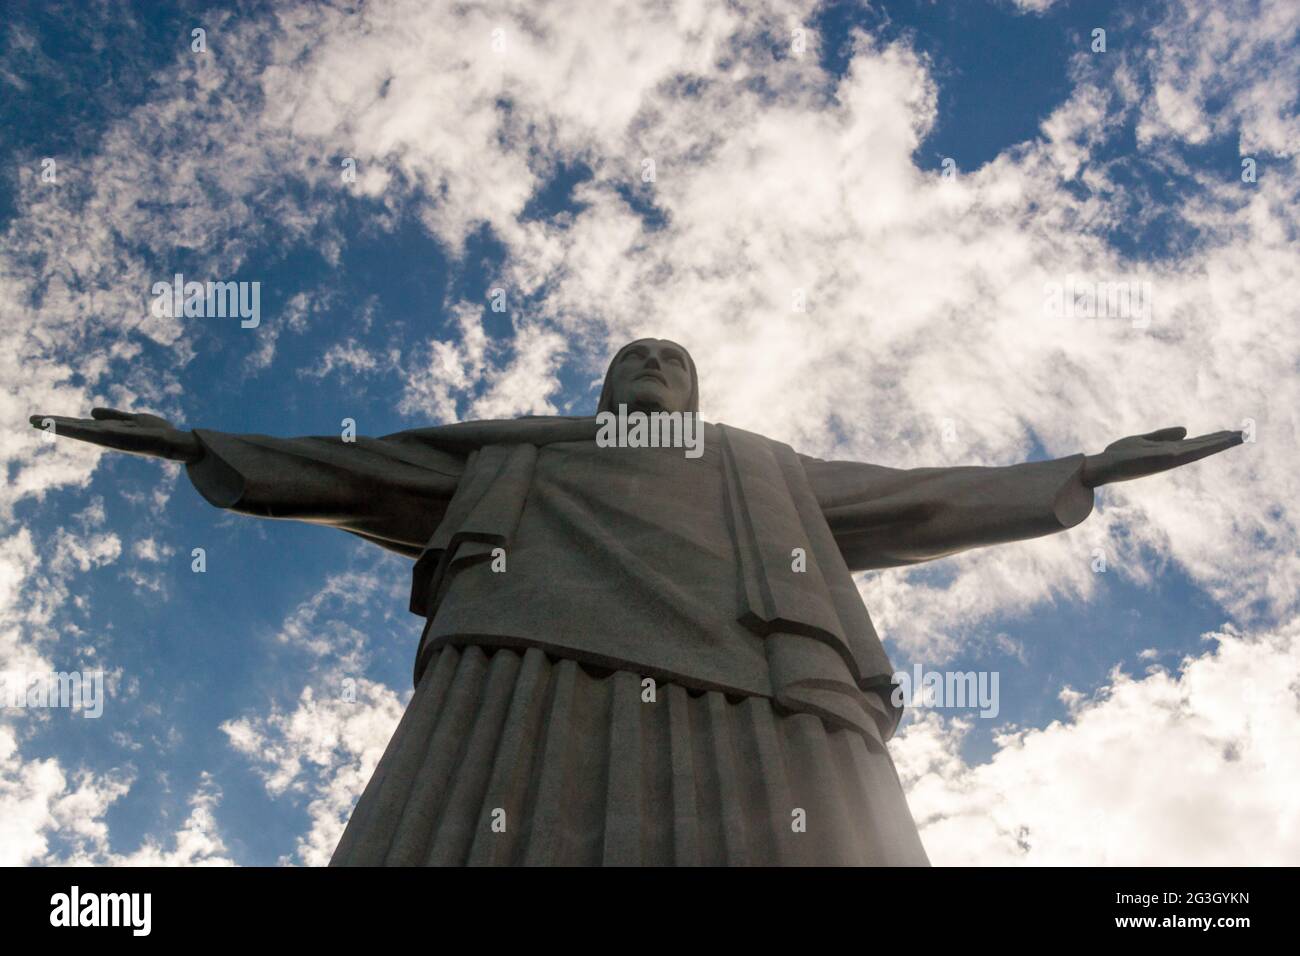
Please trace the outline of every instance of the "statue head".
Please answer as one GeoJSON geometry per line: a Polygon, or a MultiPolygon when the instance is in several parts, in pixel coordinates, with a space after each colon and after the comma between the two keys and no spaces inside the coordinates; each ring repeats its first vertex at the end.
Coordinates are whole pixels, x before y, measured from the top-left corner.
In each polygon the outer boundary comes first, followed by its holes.
{"type": "Polygon", "coordinates": [[[606,375],[597,411],[617,412],[619,404],[626,405],[629,411],[699,412],[698,379],[694,363],[687,350],[673,341],[649,338],[637,340],[621,348],[612,360],[606,375]]]}

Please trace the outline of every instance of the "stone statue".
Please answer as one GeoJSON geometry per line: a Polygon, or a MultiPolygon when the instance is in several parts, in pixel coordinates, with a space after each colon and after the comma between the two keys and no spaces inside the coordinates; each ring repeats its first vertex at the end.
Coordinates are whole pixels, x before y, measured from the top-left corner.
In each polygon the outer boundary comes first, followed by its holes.
{"type": "Polygon", "coordinates": [[[853,572],[918,563],[975,547],[1036,537],[1073,527],[1091,513],[1094,487],[1172,469],[1241,443],[1240,432],[1221,432],[1188,440],[1182,427],[1121,439],[1101,453],[1002,467],[895,468],[806,457],[780,442],[727,425],[700,424],[701,455],[668,447],[614,447],[598,440],[602,415],[699,415],[698,377],[690,354],[674,342],[646,338],[622,347],[609,366],[596,417],[530,417],[414,429],[379,438],[272,437],[175,428],[159,417],[96,408],[89,419],[52,418],[57,434],[140,455],[183,461],[196,488],[213,505],[250,515],[327,524],[414,559],[411,610],[426,620],[414,663],[415,694],[336,848],[331,864],[927,864],[886,744],[900,720],[890,665],[853,581],[853,572]]]}

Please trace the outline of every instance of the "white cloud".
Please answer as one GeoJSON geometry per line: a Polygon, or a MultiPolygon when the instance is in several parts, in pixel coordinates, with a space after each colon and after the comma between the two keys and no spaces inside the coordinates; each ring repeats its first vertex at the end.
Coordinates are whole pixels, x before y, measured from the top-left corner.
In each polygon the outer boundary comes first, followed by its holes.
{"type": "Polygon", "coordinates": [[[511,418],[526,414],[554,414],[556,409],[549,399],[558,389],[556,374],[559,358],[565,350],[564,338],[556,332],[533,325],[526,325],[517,329],[511,344],[513,355],[510,362],[488,374],[486,391],[474,401],[470,409],[471,417],[484,419],[511,418]]]}
{"type": "Polygon", "coordinates": [[[459,342],[438,341],[431,344],[427,353],[420,352],[404,371],[404,386],[399,410],[406,414],[424,414],[437,423],[458,420],[458,402],[466,398],[482,379],[487,369],[488,337],[482,325],[480,307],[472,303],[458,302],[448,310],[448,317],[459,331],[459,342]]]}
{"type": "Polygon", "coordinates": [[[1052,7],[1058,0],[1010,0],[1019,12],[1026,13],[1042,14],[1052,7]]]}
{"type": "Polygon", "coordinates": [[[175,548],[170,545],[157,541],[153,536],[137,539],[132,545],[132,552],[138,559],[152,563],[162,562],[175,554],[175,548]]]}
{"type": "Polygon", "coordinates": [[[296,841],[295,858],[305,865],[326,864],[354,806],[384,750],[411,695],[400,696],[394,690],[364,676],[379,616],[366,613],[374,603],[397,605],[393,576],[381,573],[388,561],[381,561],[380,572],[351,572],[332,576],[317,593],[297,607],[280,625],[277,642],[308,654],[307,664],[300,669],[305,681],[295,699],[283,704],[277,699],[270,700],[265,713],[248,714],[220,725],[232,748],[249,759],[271,797],[306,801],[311,828],[296,841]]]}
{"type": "Polygon", "coordinates": [[[121,553],[121,540],[115,533],[110,532],[91,535],[87,537],[68,533],[65,529],[60,529],[55,538],[55,550],[50,562],[51,569],[58,573],[66,573],[74,566],[84,572],[96,567],[115,562],[121,553]]]}
{"type": "Polygon", "coordinates": [[[140,848],[129,854],[112,856],[106,859],[89,859],[84,862],[122,866],[232,866],[234,862],[229,855],[229,851],[219,833],[215,812],[221,801],[221,793],[210,774],[204,771],[197,789],[190,799],[191,810],[182,825],[170,837],[172,848],[168,848],[152,838],[146,840],[140,848]]]}
{"type": "Polygon", "coordinates": [[[1067,688],[1061,692],[1071,717],[1040,729],[1011,729],[996,738],[997,750],[989,762],[969,766],[958,752],[970,722],[944,721],[932,711],[906,726],[891,747],[931,861],[941,865],[1294,865],[1300,858],[1300,752],[1295,745],[1296,712],[1300,704],[1300,619],[1273,631],[1255,634],[1226,631],[1206,636],[1217,645],[1199,657],[1185,659],[1176,674],[1152,667],[1143,678],[1114,673],[1109,686],[1087,696],[1067,688]]]}
{"type": "Polygon", "coordinates": [[[363,632],[349,624],[349,619],[361,624],[356,612],[371,603],[392,598],[391,587],[386,589],[381,575],[373,572],[343,572],[330,576],[318,592],[298,606],[281,625],[276,638],[280,642],[305,651],[334,671],[345,674],[355,674],[364,667],[368,651],[368,638],[363,632]]]}
{"type": "Polygon", "coordinates": [[[386,364],[385,359],[362,346],[353,339],[349,339],[344,343],[333,345],[324,354],[319,365],[314,368],[298,370],[300,375],[315,378],[323,378],[337,372],[344,376],[349,377],[378,370],[386,364]]]}
{"type": "Polygon", "coordinates": [[[558,411],[551,400],[560,389],[556,372],[567,347],[563,335],[537,323],[519,322],[507,348],[490,342],[483,327],[481,306],[461,301],[450,310],[459,332],[461,341],[439,341],[432,344],[427,353],[421,351],[404,369],[404,387],[399,411],[427,416],[436,422],[470,419],[510,418],[526,414],[554,414],[558,411]]]}
{"type": "Polygon", "coordinates": [[[236,719],[221,725],[233,748],[250,759],[264,781],[268,793],[276,798],[289,793],[306,797],[311,826],[297,841],[296,858],[304,865],[317,866],[327,864],[355,804],[375,768],[401,716],[406,702],[387,686],[359,677],[353,683],[354,700],[344,699],[342,681],[319,693],[310,686],[304,687],[294,709],[286,712],[274,706],[268,715],[236,719]]]}
{"type": "Polygon", "coordinates": [[[1150,35],[1152,48],[1146,56],[1155,92],[1143,105],[1137,133],[1140,146],[1169,136],[1199,144],[1214,136],[1238,134],[1241,155],[1264,151],[1294,158],[1300,148],[1300,121],[1295,110],[1300,90],[1300,66],[1294,55],[1294,45],[1300,34],[1300,7],[1290,0],[1230,1],[1218,3],[1189,2],[1171,4],[1171,13],[1150,35]]]}
{"type": "MultiPolygon", "coordinates": [[[[51,805],[66,790],[67,780],[57,761],[51,759],[22,761],[17,757],[18,743],[12,728],[0,724],[0,865],[11,866],[24,865],[44,856],[48,848],[47,831],[56,825],[51,805]]],[[[89,798],[104,807],[110,801],[91,789],[89,798]]]]}
{"type": "Polygon", "coordinates": [[[270,367],[274,361],[280,336],[287,330],[299,334],[306,330],[311,316],[330,304],[333,299],[332,291],[322,290],[314,293],[298,292],[288,300],[279,314],[270,318],[264,328],[259,324],[258,349],[245,357],[243,367],[245,374],[253,374],[270,367]]]}
{"type": "Polygon", "coordinates": [[[148,837],[137,851],[124,855],[113,851],[106,819],[107,810],[130,790],[135,780],[130,773],[121,772],[99,775],[83,770],[69,774],[57,759],[24,760],[19,754],[17,738],[11,727],[0,725],[0,866],[38,865],[230,865],[226,848],[218,833],[213,813],[220,800],[220,793],[207,773],[190,801],[192,811],[181,828],[167,838],[174,848],[168,850],[156,837],[148,837]],[[55,837],[69,848],[64,854],[53,852],[50,841],[55,837]]]}

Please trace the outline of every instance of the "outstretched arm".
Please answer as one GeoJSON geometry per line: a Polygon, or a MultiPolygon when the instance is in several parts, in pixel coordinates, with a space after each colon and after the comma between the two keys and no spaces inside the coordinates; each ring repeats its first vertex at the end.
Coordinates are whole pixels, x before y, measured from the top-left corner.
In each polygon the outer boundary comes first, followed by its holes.
{"type": "Polygon", "coordinates": [[[1185,429],[1171,428],[1115,441],[1099,454],[1001,467],[967,467],[896,469],[861,463],[803,459],[805,472],[848,567],[857,571],[915,564],[976,547],[1028,539],[1065,530],[1083,521],[1092,510],[1095,486],[1163,472],[1242,443],[1239,432],[1221,432],[1184,441],[1185,429]]]}
{"type": "Polygon", "coordinates": [[[339,528],[409,557],[418,555],[438,525],[459,482],[465,459],[418,440],[418,433],[403,433],[378,439],[362,437],[345,443],[339,436],[284,438],[203,430],[180,431],[158,416],[95,408],[91,420],[37,415],[29,419],[35,428],[53,428],[55,434],[138,455],[182,461],[196,489],[214,506],[258,517],[290,519],[339,528]]]}

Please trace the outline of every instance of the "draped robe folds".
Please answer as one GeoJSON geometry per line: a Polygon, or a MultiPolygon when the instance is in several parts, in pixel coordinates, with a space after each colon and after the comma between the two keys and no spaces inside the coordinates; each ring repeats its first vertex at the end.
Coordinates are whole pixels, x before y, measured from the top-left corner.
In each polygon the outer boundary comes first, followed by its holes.
{"type": "Polygon", "coordinates": [[[702,459],[686,459],[680,449],[596,448],[596,419],[532,417],[415,429],[376,439],[278,438],[195,430],[206,454],[187,471],[209,503],[245,514],[331,525],[414,559],[411,610],[427,619],[415,662],[416,694],[348,825],[333,863],[598,862],[749,862],[922,863],[926,860],[885,747],[902,713],[892,694],[892,668],[852,581],[853,572],[922,562],[972,547],[1035,537],[1071,527],[1089,515],[1094,496],[1081,482],[1083,455],[1005,467],[897,469],[799,456],[788,445],[730,426],[705,424],[702,459]],[[556,781],[590,776],[581,793],[556,781]],[[641,693],[647,677],[659,683],[651,702],[641,693]]]}

